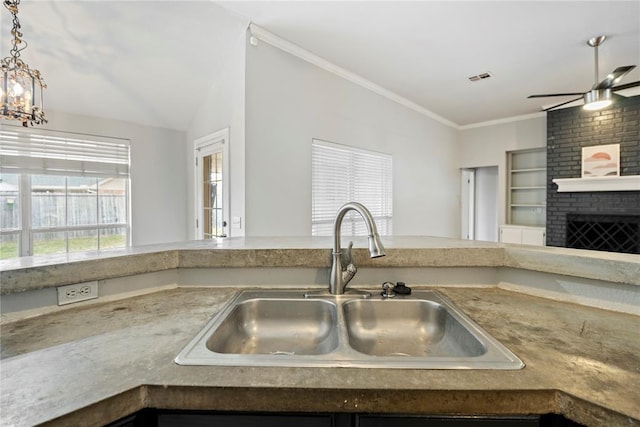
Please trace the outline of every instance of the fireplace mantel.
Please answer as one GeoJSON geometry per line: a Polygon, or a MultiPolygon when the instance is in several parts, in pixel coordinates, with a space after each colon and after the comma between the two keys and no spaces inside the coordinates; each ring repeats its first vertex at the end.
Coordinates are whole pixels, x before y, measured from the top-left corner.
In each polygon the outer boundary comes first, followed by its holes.
{"type": "Polygon", "coordinates": [[[588,192],[611,191],[640,191],[640,175],[627,176],[605,177],[574,178],[560,179],[551,180],[558,185],[558,192],[588,192]]]}

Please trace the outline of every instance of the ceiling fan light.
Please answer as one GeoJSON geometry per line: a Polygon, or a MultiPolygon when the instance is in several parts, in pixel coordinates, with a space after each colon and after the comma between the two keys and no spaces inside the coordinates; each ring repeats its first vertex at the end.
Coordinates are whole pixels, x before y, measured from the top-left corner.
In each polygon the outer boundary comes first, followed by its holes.
{"type": "Polygon", "coordinates": [[[602,109],[607,107],[612,104],[612,94],[610,89],[594,89],[584,94],[584,104],[583,108],[590,111],[602,109]]]}

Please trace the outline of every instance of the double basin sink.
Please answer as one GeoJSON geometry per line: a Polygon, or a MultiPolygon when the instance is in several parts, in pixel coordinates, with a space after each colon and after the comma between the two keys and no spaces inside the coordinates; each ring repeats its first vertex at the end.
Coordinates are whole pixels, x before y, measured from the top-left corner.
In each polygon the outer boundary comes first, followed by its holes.
{"type": "Polygon", "coordinates": [[[176,357],[176,363],[183,365],[326,367],[332,366],[374,368],[447,369],[520,369],[525,366],[518,358],[436,291],[430,290],[416,290],[410,295],[399,295],[394,298],[382,298],[379,293],[335,295],[319,294],[306,297],[303,290],[248,290],[237,293],[176,357]]]}

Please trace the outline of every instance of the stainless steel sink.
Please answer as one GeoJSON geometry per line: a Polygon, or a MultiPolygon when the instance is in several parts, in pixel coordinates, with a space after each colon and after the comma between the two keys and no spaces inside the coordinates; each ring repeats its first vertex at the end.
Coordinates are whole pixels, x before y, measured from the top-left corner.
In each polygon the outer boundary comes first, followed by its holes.
{"type": "Polygon", "coordinates": [[[441,357],[478,357],[486,352],[486,348],[478,338],[462,325],[461,320],[455,317],[442,304],[427,300],[357,300],[347,302],[343,305],[350,346],[360,353],[376,356],[441,357]]]}
{"type": "Polygon", "coordinates": [[[240,291],[191,341],[176,357],[176,363],[183,365],[262,366],[290,366],[294,367],[331,366],[374,368],[453,369],[520,369],[525,366],[517,357],[488,334],[435,290],[415,290],[411,296],[398,296],[393,299],[383,299],[372,290],[373,298],[365,299],[357,295],[318,295],[306,300],[303,290],[240,291]]]}
{"type": "Polygon", "coordinates": [[[337,309],[334,303],[322,300],[270,299],[260,298],[237,303],[206,341],[207,348],[213,352],[228,354],[314,355],[330,353],[338,346],[337,309]]]}

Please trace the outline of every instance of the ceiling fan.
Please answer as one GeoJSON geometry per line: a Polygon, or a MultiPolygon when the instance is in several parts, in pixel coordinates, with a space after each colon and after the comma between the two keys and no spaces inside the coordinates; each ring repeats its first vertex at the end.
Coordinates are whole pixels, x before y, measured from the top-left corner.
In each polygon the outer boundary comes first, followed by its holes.
{"type": "Polygon", "coordinates": [[[603,80],[599,82],[598,59],[598,48],[606,39],[606,35],[601,35],[593,38],[587,41],[588,45],[594,48],[595,64],[595,82],[591,89],[586,92],[564,93],[529,95],[528,98],[535,98],[565,96],[578,96],[578,97],[562,103],[543,109],[543,111],[549,111],[581,99],[584,99],[584,109],[595,110],[604,108],[612,103],[612,93],[618,91],[634,87],[640,86],[640,81],[633,82],[621,85],[615,86],[624,76],[636,67],[635,65],[622,66],[617,68],[603,80]]]}

